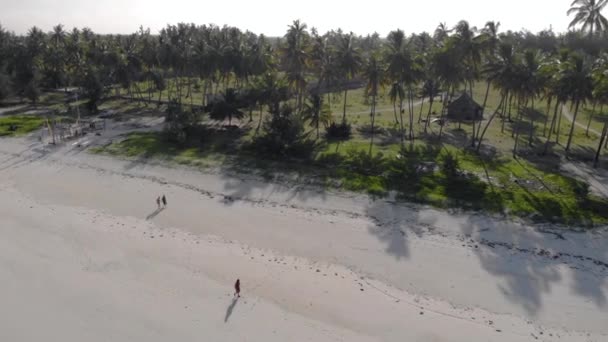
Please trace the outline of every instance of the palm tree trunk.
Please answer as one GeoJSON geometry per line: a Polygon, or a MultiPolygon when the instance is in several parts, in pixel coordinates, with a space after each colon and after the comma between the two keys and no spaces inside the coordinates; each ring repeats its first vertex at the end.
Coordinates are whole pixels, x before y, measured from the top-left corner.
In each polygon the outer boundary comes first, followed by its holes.
{"type": "MultiPolygon", "coordinates": [[[[444,125],[446,124],[443,119],[444,118],[444,114],[446,110],[448,101],[449,101],[447,95],[445,99],[443,99],[443,101],[442,108],[440,116],[440,129],[439,133],[438,140],[441,141],[442,134],[444,125]]],[[[452,94],[453,94],[455,86],[455,84],[452,89],[452,94]]],[[[450,90],[448,86],[448,95],[450,91],[450,90]]]]}
{"type": "MultiPolygon", "coordinates": [[[[589,136],[589,131],[591,122],[595,113],[595,111],[597,103],[598,102],[594,101],[592,109],[588,122],[586,129],[586,133],[585,133],[588,138],[589,136]]],[[[601,112],[603,108],[602,109],[603,104],[600,108],[600,112],[601,112]]]]}
{"type": "MultiPolygon", "coordinates": [[[[534,122],[534,117],[532,114],[530,122],[530,129],[528,143],[529,147],[532,147],[532,142],[535,129],[534,122]]],[[[532,102],[532,110],[536,109],[535,108],[534,95],[531,100],[532,102]]]]}
{"type": "Polygon", "coordinates": [[[371,112],[371,136],[370,143],[369,154],[371,157],[372,153],[373,143],[374,138],[375,120],[375,102],[376,95],[373,95],[372,97],[371,112]]]}
{"type": "Polygon", "coordinates": [[[531,119],[530,122],[530,129],[528,142],[528,146],[531,147],[533,146],[533,137],[535,129],[534,124],[535,123],[533,119],[531,119]]]}
{"type": "Polygon", "coordinates": [[[552,98],[553,97],[549,97],[548,100],[547,105],[546,116],[543,129],[543,137],[547,136],[546,135],[546,130],[550,115],[549,116],[551,106],[552,98]]]}
{"type": "Polygon", "coordinates": [[[489,119],[482,132],[479,138],[478,143],[476,150],[476,152],[479,152],[486,132],[491,123],[497,114],[507,105],[505,103],[506,93],[504,97],[503,95],[499,104],[495,111],[489,119]]]}
{"type": "Polygon", "coordinates": [[[520,135],[520,127],[516,127],[516,132],[514,140],[515,140],[514,144],[513,153],[513,157],[516,158],[517,158],[517,148],[520,135]]]}
{"type": "Polygon", "coordinates": [[[258,132],[260,128],[262,123],[263,113],[263,105],[261,105],[260,108],[259,116],[259,120],[258,125],[256,129],[256,133],[258,132]]]}
{"type": "MultiPolygon", "coordinates": [[[[483,118],[485,111],[485,110],[487,103],[488,98],[491,85],[491,81],[488,80],[486,90],[482,107],[482,118],[483,118]]],[[[479,135],[481,131],[482,119],[480,119],[478,125],[477,130],[477,134],[479,135]]],[[[477,139],[480,137],[476,137],[477,139]]]]}
{"type": "Polygon", "coordinates": [[[556,138],[556,143],[559,144],[559,138],[561,130],[561,121],[563,114],[563,105],[560,109],[560,113],[558,117],[557,125],[556,138]]]}
{"type": "Polygon", "coordinates": [[[598,147],[594,159],[593,167],[596,169],[599,163],[599,159],[601,151],[602,145],[606,139],[606,137],[608,133],[608,122],[605,122],[603,128],[603,129],[598,147]]]}
{"type": "Polygon", "coordinates": [[[403,106],[403,100],[401,97],[400,100],[399,113],[400,119],[401,137],[401,143],[402,147],[404,146],[405,134],[405,130],[403,116],[403,111],[404,113],[403,106]]]}
{"type": "Polygon", "coordinates": [[[474,148],[475,146],[475,141],[476,141],[475,137],[476,133],[475,128],[476,123],[475,122],[475,118],[472,123],[472,127],[471,142],[471,148],[474,148]]]}
{"type": "Polygon", "coordinates": [[[344,98],[343,111],[343,115],[342,122],[345,123],[346,123],[346,111],[347,95],[348,89],[345,89],[344,92],[344,98]]]}
{"type": "Polygon", "coordinates": [[[580,100],[577,100],[575,104],[575,111],[574,113],[572,122],[566,147],[566,152],[568,152],[570,148],[574,131],[576,124],[576,120],[578,113],[580,105],[580,100]]]}
{"type": "Polygon", "coordinates": [[[422,96],[420,107],[418,122],[418,124],[420,124],[422,119],[422,115],[424,103],[424,98],[426,97],[422,96]]]}
{"type": "Polygon", "coordinates": [[[549,129],[549,133],[546,140],[544,149],[543,154],[544,155],[547,153],[548,149],[551,139],[551,135],[554,130],[557,118],[559,106],[559,100],[557,100],[555,106],[554,113],[553,117],[551,121],[551,125],[549,129]]]}
{"type": "Polygon", "coordinates": [[[409,130],[408,128],[409,133],[409,137],[410,141],[414,141],[413,126],[414,117],[413,100],[413,92],[411,88],[412,87],[409,87],[408,92],[408,101],[409,121],[409,130]]]}
{"type": "Polygon", "coordinates": [[[399,122],[398,118],[397,117],[396,101],[397,100],[393,101],[394,112],[395,124],[398,124],[399,122]]]}
{"type": "MultiPolygon", "coordinates": [[[[501,129],[501,133],[504,133],[505,122],[506,122],[505,112],[507,112],[507,107],[509,107],[510,100],[512,97],[510,96],[508,90],[506,94],[507,98],[507,101],[501,113],[502,120],[501,129]]],[[[509,112],[510,110],[510,108],[509,108],[509,112]]]]}
{"type": "Polygon", "coordinates": [[[424,128],[424,132],[426,135],[428,126],[429,125],[430,117],[432,111],[432,107],[434,100],[432,96],[429,101],[429,109],[428,111],[426,120],[424,128]]]}

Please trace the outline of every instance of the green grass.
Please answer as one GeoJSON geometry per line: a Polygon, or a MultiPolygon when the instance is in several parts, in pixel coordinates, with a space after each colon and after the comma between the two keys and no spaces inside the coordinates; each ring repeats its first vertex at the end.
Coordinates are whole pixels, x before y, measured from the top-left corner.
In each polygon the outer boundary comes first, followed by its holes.
{"type": "Polygon", "coordinates": [[[588,195],[583,184],[571,178],[559,174],[539,161],[502,157],[487,159],[449,144],[431,146],[419,142],[400,158],[395,158],[400,150],[393,145],[386,148],[377,147],[370,158],[367,143],[348,141],[336,150],[336,142],[321,149],[312,162],[286,162],[267,160],[254,155],[244,148],[246,143],[236,142],[234,133],[216,132],[217,135],[209,138],[198,146],[181,147],[166,140],[162,133],[131,133],[124,140],[101,148],[96,148],[92,152],[135,158],[153,158],[198,167],[218,166],[271,176],[278,172],[296,174],[301,180],[315,179],[316,184],[339,187],[350,191],[365,192],[375,196],[384,196],[390,191],[396,191],[400,198],[444,208],[454,207],[472,210],[505,213],[518,217],[527,217],[538,222],[556,222],[574,225],[608,224],[608,201],[588,195]],[[461,176],[449,177],[439,168],[448,153],[454,155],[459,160],[461,176]],[[423,164],[435,165],[434,169],[425,172],[413,171],[411,167],[423,164]]]}
{"type": "Polygon", "coordinates": [[[40,128],[44,123],[44,119],[40,117],[36,116],[24,115],[16,115],[14,116],[0,117],[0,136],[18,136],[27,134],[40,128]]]}

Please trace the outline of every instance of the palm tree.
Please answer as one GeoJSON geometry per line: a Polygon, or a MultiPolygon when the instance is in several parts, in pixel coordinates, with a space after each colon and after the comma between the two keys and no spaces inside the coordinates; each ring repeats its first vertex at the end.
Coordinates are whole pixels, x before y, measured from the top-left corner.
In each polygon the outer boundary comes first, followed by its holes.
{"type": "Polygon", "coordinates": [[[346,123],[346,108],[348,88],[350,85],[347,83],[353,78],[354,78],[361,68],[362,58],[359,49],[354,44],[354,36],[352,32],[350,34],[342,35],[340,39],[336,57],[340,72],[342,76],[344,89],[344,98],[342,122],[346,123]]]}
{"type": "Polygon", "coordinates": [[[283,49],[284,59],[285,57],[286,76],[290,85],[295,92],[297,97],[297,105],[298,111],[301,111],[303,102],[303,95],[307,82],[305,76],[305,71],[308,61],[308,40],[309,36],[307,30],[307,25],[296,20],[289,27],[287,34],[285,35],[286,41],[286,45],[283,49]]]}
{"type": "MultiPolygon", "coordinates": [[[[498,35],[498,31],[500,26],[500,22],[488,21],[485,26],[481,31],[481,35],[475,38],[480,43],[485,59],[486,68],[493,63],[496,57],[496,53],[500,42],[498,35]]],[[[486,89],[484,99],[482,106],[482,111],[485,111],[491,85],[493,80],[486,73],[485,77],[486,81],[486,89]]],[[[478,122],[477,135],[480,135],[482,120],[478,122]]],[[[473,141],[479,137],[473,137],[473,141]]]]}
{"type": "Polygon", "coordinates": [[[224,121],[227,117],[229,121],[229,126],[231,126],[232,117],[240,119],[245,115],[240,109],[240,105],[237,96],[236,90],[233,88],[227,88],[223,95],[223,99],[215,103],[212,108],[209,114],[210,118],[215,120],[224,121]]]}
{"type": "MultiPolygon", "coordinates": [[[[546,80],[546,91],[549,96],[554,99],[555,102],[554,111],[549,129],[549,133],[546,140],[543,154],[547,154],[551,138],[551,136],[556,127],[556,122],[558,122],[558,112],[561,105],[567,101],[569,96],[568,92],[570,88],[565,77],[562,77],[563,71],[562,61],[556,58],[549,63],[547,63],[541,67],[541,73],[549,76],[545,76],[546,80]]],[[[559,136],[559,129],[557,133],[559,136]]]]}
{"type": "Polygon", "coordinates": [[[424,133],[427,133],[428,123],[429,125],[430,117],[435,97],[439,95],[441,91],[438,81],[431,79],[427,79],[424,84],[421,93],[423,97],[429,97],[429,107],[424,127],[424,133]]]}
{"type": "Polygon", "coordinates": [[[303,116],[305,120],[310,122],[310,125],[316,129],[317,139],[319,139],[320,135],[320,124],[322,124],[326,127],[330,123],[331,119],[331,112],[328,105],[323,102],[323,97],[319,94],[311,94],[307,102],[304,106],[303,112],[303,116]]]}
{"type": "Polygon", "coordinates": [[[585,102],[591,97],[593,82],[588,69],[588,64],[584,61],[582,57],[577,54],[572,54],[568,62],[564,64],[564,73],[560,76],[564,78],[564,82],[571,87],[569,94],[570,99],[575,105],[575,110],[566,146],[566,151],[569,151],[571,145],[572,139],[580,104],[585,102]]]}
{"type": "Polygon", "coordinates": [[[588,31],[591,38],[595,33],[604,32],[608,29],[608,20],[600,13],[608,3],[608,0],[574,0],[572,3],[570,8],[567,13],[569,15],[576,13],[574,18],[569,25],[569,29],[577,25],[582,24],[582,31],[588,31]]]}
{"type": "MultiPolygon", "coordinates": [[[[410,51],[407,47],[404,32],[400,30],[396,30],[389,33],[387,38],[388,46],[384,57],[384,61],[386,65],[386,75],[388,79],[403,89],[406,84],[406,78],[409,82],[407,83],[408,89],[408,98],[411,102],[410,91],[410,87],[413,82],[411,76],[418,76],[416,75],[409,75],[411,71],[413,62],[413,58],[410,51]]],[[[399,111],[400,115],[401,141],[403,145],[405,137],[405,130],[403,116],[403,98],[406,96],[402,96],[400,99],[399,111]]],[[[411,109],[411,105],[409,105],[407,109],[411,109]]]]}
{"type": "Polygon", "coordinates": [[[443,43],[448,37],[451,30],[449,30],[447,25],[445,22],[441,22],[437,27],[434,33],[433,39],[434,38],[436,42],[443,43]]]}
{"type": "Polygon", "coordinates": [[[485,71],[489,76],[495,87],[501,91],[501,99],[500,104],[493,114],[492,114],[481,133],[476,150],[479,151],[485,134],[488,128],[497,114],[502,111],[504,121],[504,115],[509,96],[514,90],[514,81],[516,77],[517,69],[516,71],[517,60],[513,46],[508,43],[501,43],[496,60],[488,65],[485,71]]]}
{"type": "Polygon", "coordinates": [[[405,96],[405,92],[402,86],[399,82],[393,82],[388,94],[394,108],[394,113],[395,125],[399,124],[399,120],[397,116],[397,108],[396,103],[398,99],[400,104],[400,106],[403,102],[403,100],[405,96]]]}
{"type": "Polygon", "coordinates": [[[366,80],[365,95],[371,98],[370,106],[371,126],[371,135],[369,153],[371,157],[372,152],[374,136],[376,112],[376,99],[381,85],[384,78],[384,69],[379,59],[375,55],[371,55],[366,62],[363,73],[366,80]]]}
{"type": "MultiPolygon", "coordinates": [[[[593,75],[594,83],[594,87],[593,91],[596,96],[597,101],[601,103],[601,109],[608,102],[608,96],[605,94],[608,94],[608,74],[606,71],[607,70],[605,67],[601,69],[598,68],[594,70],[593,75]]],[[[604,123],[599,142],[598,147],[595,154],[593,164],[594,168],[598,166],[602,146],[605,142],[608,136],[608,114],[604,113],[600,108],[599,119],[604,122],[604,123]]],[[[607,65],[600,62],[603,66],[607,65]]]]}
{"type": "MultiPolygon", "coordinates": [[[[442,96],[443,103],[441,113],[442,120],[447,107],[448,98],[452,96],[458,86],[463,83],[465,77],[461,62],[459,64],[459,54],[453,40],[449,38],[444,46],[435,51],[431,58],[431,68],[432,72],[445,87],[445,93],[447,96],[442,96]]],[[[439,139],[441,139],[444,124],[440,125],[439,139]]]]}
{"type": "Polygon", "coordinates": [[[456,40],[456,44],[463,59],[463,63],[465,67],[465,76],[469,84],[470,97],[473,98],[473,87],[477,72],[478,67],[481,62],[481,57],[482,39],[476,39],[475,33],[476,29],[469,26],[468,22],[463,20],[458,23],[454,30],[455,32],[454,37],[456,40]]]}

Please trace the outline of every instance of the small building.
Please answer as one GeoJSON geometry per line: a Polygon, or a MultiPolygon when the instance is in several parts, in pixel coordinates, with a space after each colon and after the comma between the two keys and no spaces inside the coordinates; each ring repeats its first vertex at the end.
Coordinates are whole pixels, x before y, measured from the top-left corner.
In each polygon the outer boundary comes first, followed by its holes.
{"type": "Polygon", "coordinates": [[[448,120],[458,122],[476,121],[483,120],[483,107],[474,101],[468,94],[469,93],[464,92],[457,98],[450,102],[447,106],[447,116],[448,120]]]}

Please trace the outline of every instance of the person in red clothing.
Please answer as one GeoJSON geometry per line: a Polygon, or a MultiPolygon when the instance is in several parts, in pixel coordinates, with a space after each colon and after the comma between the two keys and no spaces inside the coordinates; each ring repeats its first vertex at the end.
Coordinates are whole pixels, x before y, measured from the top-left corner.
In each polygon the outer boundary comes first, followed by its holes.
{"type": "Polygon", "coordinates": [[[240,279],[237,279],[235,285],[234,284],[235,290],[235,296],[239,297],[240,299],[240,279]]]}

